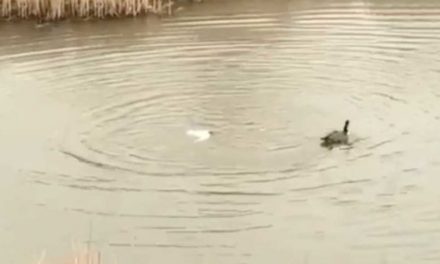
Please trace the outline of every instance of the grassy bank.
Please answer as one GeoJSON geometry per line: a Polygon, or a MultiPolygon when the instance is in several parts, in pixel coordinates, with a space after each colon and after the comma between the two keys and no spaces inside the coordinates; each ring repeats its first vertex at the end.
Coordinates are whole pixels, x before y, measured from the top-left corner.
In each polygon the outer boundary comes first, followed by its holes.
{"type": "Polygon", "coordinates": [[[39,21],[55,21],[70,18],[96,18],[101,19],[106,18],[129,17],[143,16],[149,14],[164,15],[171,15],[173,11],[176,0],[0,0],[0,16],[7,20],[18,19],[35,19],[39,21]]]}

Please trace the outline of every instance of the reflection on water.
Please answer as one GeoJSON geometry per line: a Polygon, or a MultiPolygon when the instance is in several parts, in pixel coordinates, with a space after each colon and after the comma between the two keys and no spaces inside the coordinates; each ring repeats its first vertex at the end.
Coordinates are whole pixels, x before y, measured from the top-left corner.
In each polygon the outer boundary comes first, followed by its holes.
{"type": "Polygon", "coordinates": [[[120,263],[202,263],[267,263],[280,258],[296,263],[437,263],[440,259],[440,218],[438,198],[440,108],[439,99],[440,3],[432,0],[412,1],[263,1],[207,1],[168,19],[132,19],[93,23],[66,23],[40,28],[27,23],[1,25],[0,60],[1,173],[0,182],[0,228],[0,259],[2,263],[34,263],[45,248],[50,256],[60,256],[70,251],[72,240],[85,244],[87,240],[103,250],[104,260],[120,263]],[[320,138],[347,119],[351,120],[350,135],[355,144],[351,147],[328,150],[319,146],[320,138]],[[202,133],[205,139],[198,143],[187,131],[202,133]]]}

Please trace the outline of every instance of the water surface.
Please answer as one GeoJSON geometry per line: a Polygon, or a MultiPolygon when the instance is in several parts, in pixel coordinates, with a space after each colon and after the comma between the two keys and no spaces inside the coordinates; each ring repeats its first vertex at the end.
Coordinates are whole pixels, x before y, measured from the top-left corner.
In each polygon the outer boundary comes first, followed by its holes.
{"type": "Polygon", "coordinates": [[[302,1],[226,0],[208,2],[188,8],[171,19],[126,19],[102,22],[69,23],[37,28],[31,23],[1,24],[0,59],[0,147],[0,263],[35,263],[45,249],[48,259],[60,257],[72,251],[72,244],[83,247],[88,242],[101,250],[106,263],[268,263],[281,260],[305,264],[374,263],[438,263],[440,259],[440,206],[439,202],[440,132],[440,3],[434,0],[408,1],[302,1]],[[341,129],[346,118],[351,119],[350,136],[355,142],[351,148],[337,148],[330,151],[319,146],[319,138],[333,129],[341,129]],[[196,142],[186,131],[207,128],[215,133],[207,140],[196,142]]]}

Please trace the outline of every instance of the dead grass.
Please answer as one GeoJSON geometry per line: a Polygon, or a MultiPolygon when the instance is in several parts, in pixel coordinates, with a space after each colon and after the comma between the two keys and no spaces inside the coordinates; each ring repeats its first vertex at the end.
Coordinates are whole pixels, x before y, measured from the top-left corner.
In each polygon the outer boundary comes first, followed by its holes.
{"type": "Polygon", "coordinates": [[[81,250],[77,250],[70,255],[63,258],[59,260],[52,260],[52,261],[47,259],[45,252],[43,252],[40,258],[37,263],[38,264],[101,264],[101,254],[99,251],[91,249],[83,249],[81,250]]]}
{"type": "Polygon", "coordinates": [[[161,15],[165,14],[172,15],[174,0],[0,0],[0,17],[8,19],[36,19],[40,21],[55,21],[67,18],[98,18],[100,19],[114,17],[134,17],[149,14],[161,15]]]}

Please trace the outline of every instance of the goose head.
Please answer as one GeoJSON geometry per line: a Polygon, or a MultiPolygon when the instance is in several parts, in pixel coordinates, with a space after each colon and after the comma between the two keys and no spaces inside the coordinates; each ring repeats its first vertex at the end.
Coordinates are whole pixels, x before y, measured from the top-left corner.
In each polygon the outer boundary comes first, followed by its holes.
{"type": "Polygon", "coordinates": [[[344,134],[348,134],[348,128],[350,121],[348,120],[346,120],[344,126],[343,130],[344,134]]]}

